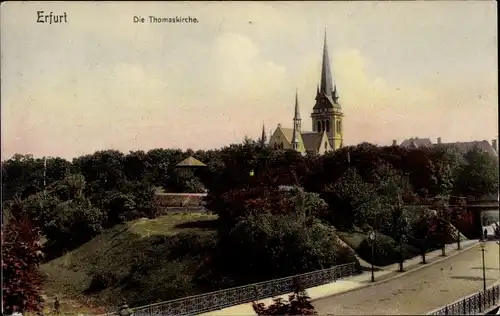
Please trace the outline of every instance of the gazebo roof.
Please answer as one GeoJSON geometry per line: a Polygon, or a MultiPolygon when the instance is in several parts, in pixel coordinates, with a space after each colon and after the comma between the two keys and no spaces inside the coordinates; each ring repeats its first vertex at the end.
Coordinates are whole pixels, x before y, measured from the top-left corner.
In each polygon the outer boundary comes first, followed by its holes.
{"type": "Polygon", "coordinates": [[[182,161],[175,166],[178,167],[206,167],[206,165],[200,161],[191,156],[182,161]]]}

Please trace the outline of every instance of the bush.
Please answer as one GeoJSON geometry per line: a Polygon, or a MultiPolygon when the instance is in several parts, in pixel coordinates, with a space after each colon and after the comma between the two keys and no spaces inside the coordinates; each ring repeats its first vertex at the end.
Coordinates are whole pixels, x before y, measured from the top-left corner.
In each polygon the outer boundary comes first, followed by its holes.
{"type": "Polygon", "coordinates": [[[256,215],[250,215],[242,220],[227,235],[222,235],[217,247],[213,265],[218,268],[221,275],[232,276],[240,284],[250,283],[298,274],[328,268],[332,266],[353,261],[357,261],[355,257],[339,245],[333,229],[323,224],[314,218],[291,214],[287,215],[275,215],[268,213],[256,215]]]}
{"type": "Polygon", "coordinates": [[[253,302],[252,306],[255,312],[258,316],[275,315],[318,315],[311,303],[310,298],[307,294],[305,290],[296,290],[293,294],[289,296],[288,302],[284,302],[281,298],[274,298],[274,304],[267,307],[262,303],[253,302]]]}
{"type": "Polygon", "coordinates": [[[101,291],[111,286],[117,282],[118,278],[113,272],[107,271],[98,271],[92,278],[91,284],[90,285],[86,292],[89,293],[93,293],[101,291]]]}
{"type": "MultiPolygon", "coordinates": [[[[377,232],[376,236],[374,254],[374,265],[385,266],[399,262],[401,257],[400,250],[400,245],[390,237],[377,232]]],[[[360,257],[364,260],[371,263],[372,259],[372,247],[371,240],[367,237],[361,242],[357,251],[360,257]]],[[[403,259],[406,260],[419,255],[420,253],[419,249],[407,244],[403,244],[403,259]]]]}

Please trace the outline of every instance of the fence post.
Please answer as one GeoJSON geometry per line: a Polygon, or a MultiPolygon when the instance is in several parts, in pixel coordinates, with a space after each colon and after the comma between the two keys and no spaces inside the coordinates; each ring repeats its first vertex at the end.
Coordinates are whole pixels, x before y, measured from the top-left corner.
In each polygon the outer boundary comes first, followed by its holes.
{"type": "Polygon", "coordinates": [[[468,299],[464,299],[462,302],[463,306],[463,315],[467,315],[470,313],[467,311],[467,307],[466,300],[468,299]]]}
{"type": "Polygon", "coordinates": [[[448,305],[446,305],[445,308],[445,315],[448,315],[448,305]]]}

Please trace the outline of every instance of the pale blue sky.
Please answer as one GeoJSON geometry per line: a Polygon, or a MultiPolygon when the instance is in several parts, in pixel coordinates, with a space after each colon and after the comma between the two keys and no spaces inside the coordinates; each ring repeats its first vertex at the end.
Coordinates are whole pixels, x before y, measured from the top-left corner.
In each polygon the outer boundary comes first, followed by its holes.
{"type": "Polygon", "coordinates": [[[44,3],[3,3],[1,12],[2,52],[2,160],[17,153],[71,157],[110,147],[124,151],[163,147],[212,148],[239,141],[246,135],[253,137],[260,135],[262,122],[270,129],[280,122],[284,125],[291,125],[295,89],[298,89],[304,128],[310,128],[310,112],[314,103],[315,88],[319,79],[323,34],[326,25],[333,76],[338,86],[345,117],[345,143],[354,144],[364,141],[381,144],[416,136],[449,141],[490,139],[497,137],[498,119],[496,1],[404,1],[398,2],[192,2],[165,3],[155,2],[44,3]],[[194,16],[200,21],[196,24],[133,24],[134,16],[194,16]],[[67,12],[69,23],[60,25],[36,24],[36,10],[67,12]]]}

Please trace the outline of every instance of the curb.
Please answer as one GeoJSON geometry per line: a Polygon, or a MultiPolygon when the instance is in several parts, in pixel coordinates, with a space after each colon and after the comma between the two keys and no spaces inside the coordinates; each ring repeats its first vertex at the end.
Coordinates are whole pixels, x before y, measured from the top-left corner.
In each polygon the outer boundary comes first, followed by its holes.
{"type": "MultiPolygon", "coordinates": [[[[462,248],[454,253],[437,259],[437,260],[423,264],[404,272],[396,272],[396,275],[383,280],[372,282],[374,283],[362,284],[361,286],[336,293],[327,295],[320,297],[312,299],[311,302],[318,300],[327,298],[355,291],[361,289],[382,284],[400,277],[411,273],[440,262],[444,261],[453,257],[457,255],[465,252],[473,248],[478,246],[478,243],[474,243],[464,248],[462,248]]],[[[349,279],[342,279],[341,281],[346,281],[349,279]]]]}

